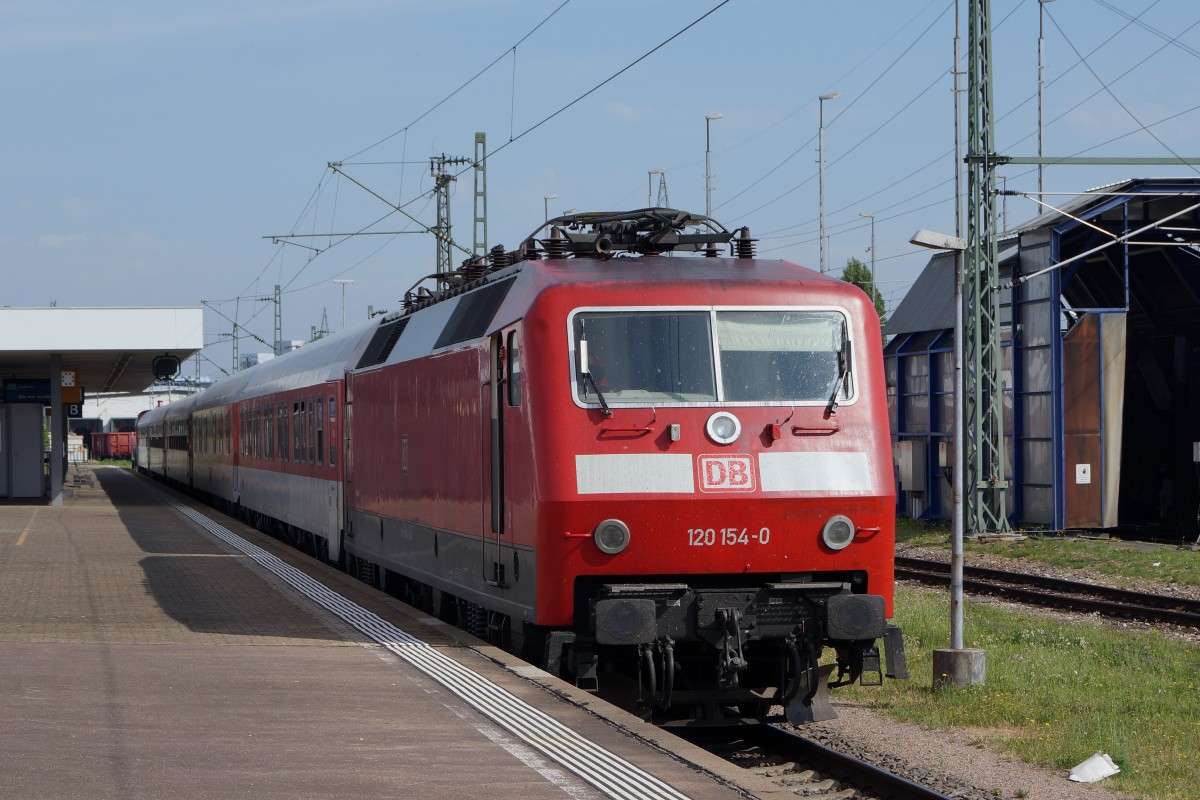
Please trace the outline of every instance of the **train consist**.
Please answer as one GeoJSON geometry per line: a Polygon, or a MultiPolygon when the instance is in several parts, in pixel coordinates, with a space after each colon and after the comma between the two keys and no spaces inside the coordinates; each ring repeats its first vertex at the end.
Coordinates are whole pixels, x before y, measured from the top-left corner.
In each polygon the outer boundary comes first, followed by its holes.
{"type": "Polygon", "coordinates": [[[404,308],[224,379],[202,393],[143,414],[138,424],[137,466],[497,644],[511,649],[580,686],[618,696],[659,721],[759,717],[780,705],[794,723],[830,717],[827,685],[883,679],[882,640],[889,676],[904,676],[900,631],[892,625],[894,492],[879,325],[873,306],[858,288],[784,261],[757,259],[747,228],[732,233],[706,217],[654,207],[626,213],[580,213],[552,219],[513,252],[500,247],[405,294],[404,308]]]}

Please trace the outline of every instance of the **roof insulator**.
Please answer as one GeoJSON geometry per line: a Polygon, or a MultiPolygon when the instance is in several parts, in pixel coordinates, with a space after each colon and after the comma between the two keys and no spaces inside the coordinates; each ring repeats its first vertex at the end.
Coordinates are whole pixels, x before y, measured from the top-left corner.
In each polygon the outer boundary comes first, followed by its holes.
{"type": "Polygon", "coordinates": [[[488,258],[492,270],[499,270],[511,265],[512,261],[510,254],[507,253],[503,245],[496,245],[489,251],[488,258]]]}
{"type": "Polygon", "coordinates": [[[483,276],[487,271],[487,258],[483,256],[479,256],[468,260],[463,264],[462,271],[464,275],[464,280],[469,283],[483,276]]]}
{"type": "Polygon", "coordinates": [[[755,256],[755,243],[757,240],[751,238],[748,226],[740,229],[739,235],[735,240],[736,256],[740,259],[753,259],[755,256]]]}
{"type": "Polygon", "coordinates": [[[542,241],[548,259],[562,259],[567,257],[568,244],[567,240],[563,237],[561,230],[558,226],[552,226],[550,238],[542,241]]]}

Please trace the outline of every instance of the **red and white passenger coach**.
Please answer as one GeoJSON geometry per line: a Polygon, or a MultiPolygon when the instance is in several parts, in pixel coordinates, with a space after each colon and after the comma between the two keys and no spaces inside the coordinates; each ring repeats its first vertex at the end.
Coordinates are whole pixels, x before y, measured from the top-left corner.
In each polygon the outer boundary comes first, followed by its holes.
{"type": "Polygon", "coordinates": [[[152,411],[139,420],[138,465],[475,633],[523,654],[584,688],[622,688],[657,719],[763,715],[780,705],[794,722],[829,717],[826,683],[883,678],[878,642],[884,641],[889,675],[904,674],[900,631],[892,626],[894,489],[879,323],[873,305],[857,287],[784,261],[755,259],[747,230],[734,234],[706,218],[668,209],[576,214],[552,220],[513,252],[499,248],[405,297],[404,309],[222,380],[203,393],[152,411]]]}

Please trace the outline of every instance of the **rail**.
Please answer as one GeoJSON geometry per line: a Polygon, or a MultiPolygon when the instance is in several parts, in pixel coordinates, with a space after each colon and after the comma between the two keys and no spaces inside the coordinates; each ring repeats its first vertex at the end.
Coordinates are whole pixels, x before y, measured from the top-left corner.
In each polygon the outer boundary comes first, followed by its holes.
{"type": "MultiPolygon", "coordinates": [[[[1166,595],[1140,592],[1082,582],[980,567],[964,567],[963,589],[971,593],[998,596],[1029,604],[1060,609],[1100,614],[1104,616],[1200,628],[1200,601],[1166,595]]],[[[896,557],[895,577],[935,585],[949,584],[950,566],[943,562],[896,557]]]]}
{"type": "Polygon", "coordinates": [[[792,732],[772,725],[754,725],[741,727],[690,728],[672,731],[678,736],[779,785],[789,792],[806,797],[843,797],[854,796],[867,800],[948,800],[948,795],[792,732]]]}

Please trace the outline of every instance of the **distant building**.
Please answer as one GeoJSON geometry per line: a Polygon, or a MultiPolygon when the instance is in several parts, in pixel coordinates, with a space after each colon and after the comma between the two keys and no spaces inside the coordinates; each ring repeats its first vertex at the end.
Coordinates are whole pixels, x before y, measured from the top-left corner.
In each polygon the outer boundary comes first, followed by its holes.
{"type": "MultiPolygon", "coordinates": [[[[1146,530],[1163,537],[1196,537],[1198,529],[1200,442],[1200,210],[1200,178],[1130,180],[1085,193],[1005,233],[1000,240],[1001,285],[1016,279],[1019,285],[1002,292],[1001,313],[1003,411],[1008,491],[1007,506],[1013,522],[1042,525],[1054,530],[1116,528],[1146,530]]],[[[937,253],[885,325],[890,339],[885,351],[890,419],[897,465],[898,511],[916,517],[950,517],[954,380],[952,354],[954,338],[953,254],[937,253]]]]}
{"type": "MultiPolygon", "coordinates": [[[[241,354],[239,361],[239,370],[244,370],[265,362],[272,360],[276,357],[274,353],[264,352],[257,353],[241,354]]],[[[309,342],[305,340],[291,340],[283,343],[284,353],[289,352],[299,349],[309,342]]]]}

